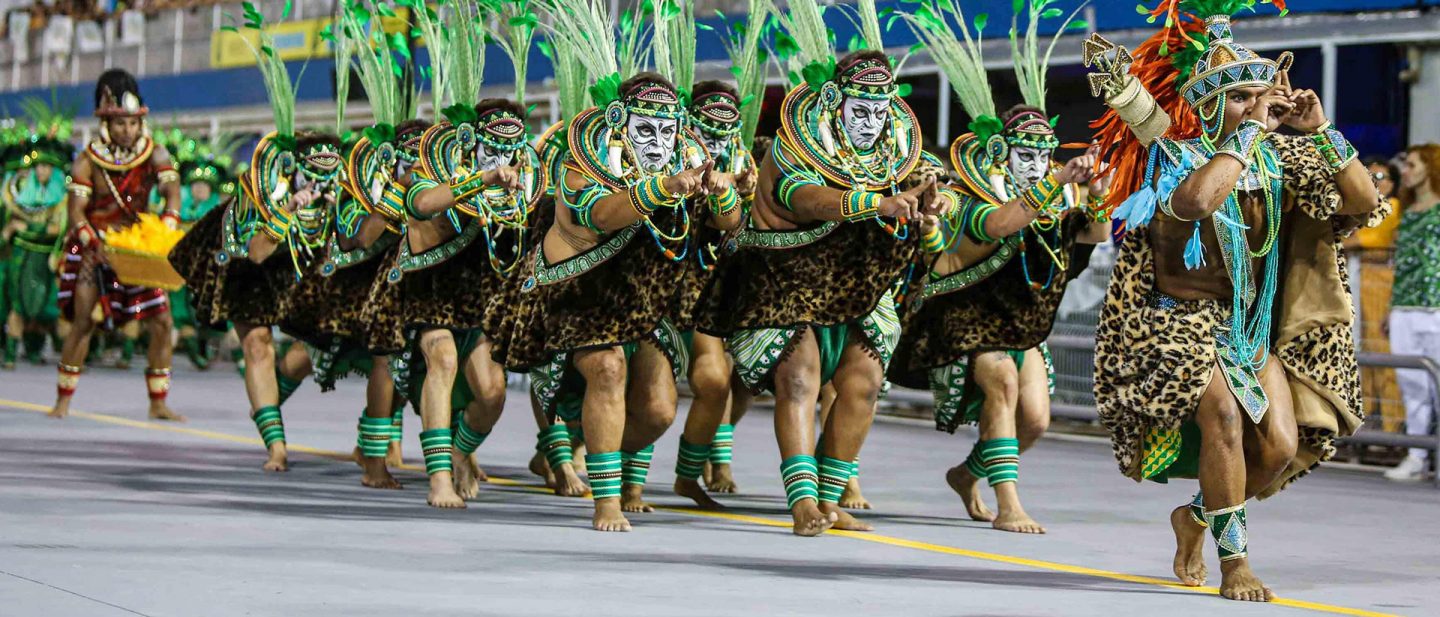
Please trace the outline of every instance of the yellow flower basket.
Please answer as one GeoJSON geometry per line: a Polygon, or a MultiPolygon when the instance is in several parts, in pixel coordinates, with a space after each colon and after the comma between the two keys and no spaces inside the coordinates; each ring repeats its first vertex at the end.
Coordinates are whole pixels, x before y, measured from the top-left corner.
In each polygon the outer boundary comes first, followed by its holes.
{"type": "Polygon", "coordinates": [[[159,288],[174,292],[184,286],[184,280],[168,261],[168,253],[185,233],[168,227],[159,217],[146,213],[141,215],[138,222],[126,228],[106,235],[104,249],[107,259],[120,282],[125,285],[159,288]]]}

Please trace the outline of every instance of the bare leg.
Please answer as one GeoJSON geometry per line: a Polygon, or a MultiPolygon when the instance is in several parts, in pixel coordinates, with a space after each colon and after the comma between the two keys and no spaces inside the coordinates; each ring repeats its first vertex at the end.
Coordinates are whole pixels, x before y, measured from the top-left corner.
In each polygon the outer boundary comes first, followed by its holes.
{"type": "MultiPolygon", "coordinates": [[[[506,382],[504,369],[491,358],[492,343],[487,337],[482,340],[467,358],[464,369],[465,378],[476,399],[467,408],[461,419],[469,430],[478,435],[488,435],[502,414],[506,397],[506,382]]],[[[467,455],[456,450],[456,489],[463,498],[469,499],[478,495],[480,482],[488,481],[488,475],[475,463],[473,451],[467,455]]]]}
{"type": "MultiPolygon", "coordinates": [[[[621,448],[623,452],[637,453],[654,444],[673,423],[676,415],[677,397],[673,371],[669,358],[652,343],[647,341],[641,343],[629,362],[626,398],[626,421],[621,448]]],[[[644,484],[627,478],[622,488],[621,508],[627,512],[650,512],[655,509],[643,500],[644,484]]],[[[648,475],[648,469],[638,471],[640,476],[648,475]]]]}
{"type": "MultiPolygon", "coordinates": [[[[774,369],[775,395],[775,431],[783,462],[797,456],[813,456],[815,409],[819,395],[820,369],[819,351],[813,331],[806,329],[794,341],[789,356],[774,369]]],[[[794,534],[802,536],[818,536],[834,526],[838,518],[838,514],[822,512],[817,500],[802,497],[791,508],[794,534]]]]}
{"type": "MultiPolygon", "coordinates": [[[[451,394],[458,367],[457,353],[453,337],[448,330],[436,329],[421,333],[420,346],[425,358],[427,371],[422,388],[421,403],[422,426],[425,431],[451,428],[451,394]]],[[[429,479],[429,493],[427,499],[429,505],[439,508],[465,508],[465,502],[454,490],[452,472],[447,470],[438,470],[431,474],[427,468],[429,479]]]]}
{"type": "MultiPolygon", "coordinates": [[[[825,456],[844,461],[854,461],[858,456],[871,424],[879,392],[884,382],[884,369],[858,338],[853,336],[845,347],[832,382],[835,393],[833,408],[825,422],[822,445],[825,456]]],[[[822,512],[836,516],[835,528],[857,531],[873,531],[873,526],[861,522],[843,510],[838,503],[829,503],[822,499],[819,505],[822,512]]]]}
{"type": "MultiPolygon", "coordinates": [[[[274,343],[270,326],[258,326],[247,324],[236,324],[235,329],[241,340],[241,349],[248,367],[244,377],[247,395],[251,404],[251,418],[263,408],[278,406],[279,397],[274,368],[275,358],[274,343]]],[[[286,444],[284,440],[272,442],[268,447],[268,459],[262,468],[266,471],[287,471],[288,467],[286,444]]]]}
{"type": "MultiPolygon", "coordinates": [[[[573,358],[574,365],[585,379],[586,386],[582,411],[582,418],[586,447],[593,457],[620,452],[626,421],[626,388],[627,362],[622,350],[617,348],[576,352],[573,358]]],[[[593,529],[600,531],[630,531],[631,525],[620,509],[619,479],[603,478],[601,483],[593,475],[590,482],[600,494],[594,495],[593,529]]]]}
{"type": "MultiPolygon", "coordinates": [[[[74,286],[73,307],[74,318],[65,336],[61,351],[60,364],[72,367],[83,367],[89,350],[91,336],[96,329],[97,323],[93,317],[98,297],[98,288],[93,281],[85,281],[82,274],[82,279],[74,286]]],[[[73,393],[73,386],[67,390],[62,383],[55,405],[48,414],[52,418],[67,418],[73,393]]]]}
{"type": "MultiPolygon", "coordinates": [[[[388,369],[388,356],[372,356],[370,373],[367,378],[365,417],[382,421],[389,423],[394,406],[394,384],[388,369]]],[[[387,464],[388,448],[387,442],[387,456],[370,457],[356,456],[362,467],[362,475],[361,482],[363,486],[381,489],[399,489],[403,486],[389,471],[387,464]]]]}
{"type": "MultiPolygon", "coordinates": [[[[730,379],[730,397],[728,406],[722,420],[722,424],[729,424],[733,430],[748,410],[753,398],[748,388],[740,378],[732,372],[730,379]]],[[[702,477],[707,488],[714,493],[738,493],[738,486],[734,479],[731,464],[726,462],[715,463],[707,462],[702,471],[702,477]]]]}
{"type": "MultiPolygon", "coordinates": [[[[173,347],[170,343],[172,320],[169,313],[165,312],[145,319],[143,325],[148,333],[150,342],[147,351],[147,367],[150,371],[159,370],[166,371],[166,389],[168,393],[168,372],[172,365],[173,347]]],[[[184,417],[169,408],[163,395],[157,397],[152,394],[149,403],[149,419],[185,422],[184,417]]]]}
{"type": "MultiPolygon", "coordinates": [[[[972,366],[977,382],[985,396],[980,419],[980,438],[984,441],[1005,438],[1017,438],[1016,417],[1019,401],[1020,375],[1014,361],[1005,352],[990,352],[977,355],[972,366]]],[[[998,514],[992,524],[996,529],[1021,533],[1045,533],[1045,529],[1025,512],[1018,496],[1018,482],[1004,482],[992,485],[996,494],[998,514]]],[[[1041,361],[1037,354],[1024,364],[1031,368],[1041,361]]],[[[1043,375],[1043,364],[1040,368],[1043,375]]]]}
{"type": "MultiPolygon", "coordinates": [[[[696,446],[709,446],[713,441],[715,433],[727,411],[730,400],[732,367],[721,339],[697,332],[693,335],[692,356],[689,373],[689,382],[694,395],[681,438],[687,443],[696,446]]],[[[697,479],[677,477],[674,487],[675,494],[694,500],[698,506],[704,509],[719,509],[724,508],[706,493],[697,479]]]]}

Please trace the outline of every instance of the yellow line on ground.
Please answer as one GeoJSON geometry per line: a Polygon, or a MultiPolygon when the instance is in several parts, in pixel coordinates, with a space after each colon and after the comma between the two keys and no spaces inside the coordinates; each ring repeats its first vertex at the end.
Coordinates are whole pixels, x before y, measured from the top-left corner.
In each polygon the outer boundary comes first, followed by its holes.
{"type": "MultiPolygon", "coordinates": [[[[1187,587],[1166,579],[1129,574],[1061,563],[966,549],[906,539],[868,532],[833,530],[826,534],[892,546],[1058,572],[1088,576],[1130,583],[1149,585],[1190,593],[1214,595],[1220,591],[1214,587],[1187,587]]],[[[260,439],[160,422],[135,420],[118,416],[71,410],[70,416],[116,425],[184,434],[234,443],[259,446],[264,445],[260,439]]],[[[790,528],[791,521],[720,511],[709,511],[687,508],[657,506],[656,510],[779,528],[790,528]]],[[[1306,610],[1359,617],[1399,617],[1393,614],[1277,597],[1271,604],[1306,610]]],[[[341,460],[351,460],[351,453],[317,448],[287,443],[287,450],[341,460]]],[[[536,492],[553,493],[553,489],[541,487],[511,479],[491,476],[488,483],[536,492]]],[[[48,412],[48,407],[25,402],[0,399],[0,408],[34,412],[48,412]]],[[[399,468],[414,471],[425,471],[421,465],[403,464],[399,468]]]]}

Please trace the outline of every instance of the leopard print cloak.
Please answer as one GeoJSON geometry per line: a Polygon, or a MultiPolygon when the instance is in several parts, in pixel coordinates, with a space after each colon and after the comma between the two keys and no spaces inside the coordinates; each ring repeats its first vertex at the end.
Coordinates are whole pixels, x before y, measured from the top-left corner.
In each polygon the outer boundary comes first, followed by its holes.
{"type": "MultiPolygon", "coordinates": [[[[1070,255],[1066,269],[1055,268],[1050,284],[1042,289],[1033,288],[1026,280],[1025,264],[1017,253],[990,276],[962,289],[930,296],[923,293],[913,294],[902,329],[901,341],[889,372],[891,381],[910,388],[929,388],[931,369],[953,365],[977,353],[989,351],[1019,351],[1038,346],[1048,338],[1068,282],[1083,269],[1094,246],[1075,241],[1088,222],[1084,216],[1071,216],[1063,220],[1057,252],[1070,255]]],[[[1041,263],[1037,268],[1034,252],[1030,256],[1031,278],[1043,281],[1052,262],[1040,251],[1041,263]]],[[[1029,237],[1033,233],[1027,228],[1024,232],[1030,246],[1036,246],[1029,237]]],[[[925,290],[935,288],[932,280],[925,290]]],[[[960,276],[964,270],[946,276],[960,276]]]]}
{"type": "MultiPolygon", "coordinates": [[[[1383,202],[1366,216],[1337,215],[1342,199],[1328,168],[1305,137],[1270,136],[1284,166],[1285,212],[1282,229],[1280,287],[1272,333],[1271,360],[1280,362],[1290,386],[1301,443],[1286,471],[1258,496],[1269,498],[1334,455],[1334,439],[1352,434],[1360,425],[1364,416],[1351,324],[1354,318],[1342,241],[1359,225],[1376,226],[1389,211],[1383,202]]],[[[1117,259],[1100,318],[1096,343],[1094,392],[1100,419],[1109,432],[1121,472],[1137,481],[1162,475],[1173,462],[1156,454],[1176,447],[1183,426],[1192,419],[1217,363],[1214,328],[1229,321],[1229,303],[1210,300],[1181,302],[1171,309],[1152,308],[1146,298],[1155,289],[1154,258],[1146,228],[1131,229],[1117,248],[1117,259]]]]}
{"type": "Polygon", "coordinates": [[[381,275],[374,278],[369,295],[369,304],[363,314],[366,344],[374,355],[390,355],[403,350],[412,336],[424,329],[443,328],[458,332],[481,328],[488,297],[498,286],[488,260],[488,249],[479,231],[478,222],[472,221],[457,236],[419,255],[409,255],[405,238],[385,255],[381,275]],[[438,263],[416,268],[412,264],[430,258],[438,263]]]}
{"type": "Polygon", "coordinates": [[[193,226],[171,251],[169,261],[185,280],[190,292],[196,323],[222,329],[227,321],[252,325],[277,325],[286,317],[290,293],[295,288],[296,278],[293,264],[283,248],[262,263],[255,264],[242,255],[233,254],[226,246],[228,211],[239,206],[233,200],[228,206],[215,208],[193,226]]]}

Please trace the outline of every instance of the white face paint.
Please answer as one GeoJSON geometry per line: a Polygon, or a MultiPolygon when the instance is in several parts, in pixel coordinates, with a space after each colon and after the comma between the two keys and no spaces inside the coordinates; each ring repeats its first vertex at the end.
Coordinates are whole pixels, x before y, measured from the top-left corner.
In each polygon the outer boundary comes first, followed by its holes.
{"type": "Polygon", "coordinates": [[[664,170],[674,157],[680,121],[673,119],[657,118],[631,113],[627,123],[626,136],[641,168],[647,172],[654,173],[664,170]]]}
{"type": "Polygon", "coordinates": [[[852,97],[846,97],[841,108],[841,123],[851,142],[855,147],[863,150],[872,148],[884,132],[890,121],[890,100],[871,100],[852,97]]]}
{"type": "Polygon", "coordinates": [[[714,159],[727,153],[731,141],[730,137],[712,136],[710,133],[703,131],[697,131],[707,152],[714,159]]]}
{"type": "Polygon", "coordinates": [[[477,146],[476,158],[479,171],[487,171],[510,165],[514,157],[515,152],[495,149],[483,143],[479,143],[477,146]]]}
{"type": "Polygon", "coordinates": [[[1009,149],[1008,164],[1011,177],[1018,189],[1027,189],[1039,182],[1050,170],[1052,150],[1021,146],[1011,146],[1009,149]]]}

